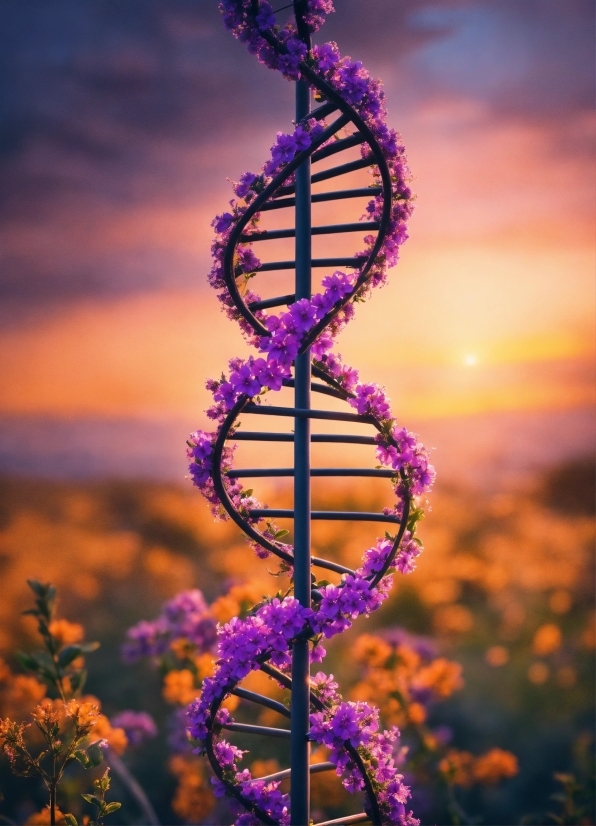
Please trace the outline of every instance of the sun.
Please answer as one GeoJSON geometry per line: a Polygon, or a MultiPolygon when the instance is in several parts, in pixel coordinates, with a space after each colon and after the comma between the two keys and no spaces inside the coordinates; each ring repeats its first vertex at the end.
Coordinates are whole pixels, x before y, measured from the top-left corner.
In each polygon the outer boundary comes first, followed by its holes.
{"type": "Polygon", "coordinates": [[[464,362],[466,366],[471,367],[476,366],[478,360],[476,355],[472,354],[469,354],[465,356],[464,362]]]}

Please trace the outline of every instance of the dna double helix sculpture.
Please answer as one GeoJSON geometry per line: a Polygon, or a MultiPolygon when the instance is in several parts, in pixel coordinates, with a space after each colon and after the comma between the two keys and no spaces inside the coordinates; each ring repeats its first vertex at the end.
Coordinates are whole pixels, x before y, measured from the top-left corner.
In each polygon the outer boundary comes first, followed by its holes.
{"type": "Polygon", "coordinates": [[[296,83],[296,118],[294,131],[279,134],[260,173],[244,173],[234,187],[230,209],[214,218],[213,266],[209,278],[229,318],[237,322],[257,354],[230,362],[230,375],[206,382],[215,402],[206,412],[216,425],[213,432],[196,431],[187,442],[191,478],[210,502],[215,517],[230,518],[241,528],[259,558],[278,557],[281,569],[291,576],[290,590],[220,627],[216,673],[204,681],[201,695],[188,709],[189,733],[213,767],[216,794],[230,796],[239,810],[237,824],[310,824],[309,782],[312,773],[334,770],[349,792],[363,792],[363,811],[328,823],[416,824],[408,805],[410,793],[394,760],[397,730],[380,731],[377,710],[363,702],[344,702],[331,675],[310,675],[310,665],[325,656],[322,641],[347,630],[356,618],[376,611],[391,590],[393,572],[410,573],[422,547],[414,532],[422,511],[419,498],[432,487],[434,472],[423,445],[393,418],[383,388],[365,382],[331,350],[335,337],[354,316],[355,305],[386,281],[388,269],[396,263],[412,207],[408,168],[398,134],[387,126],[383,89],[358,62],[340,55],[335,42],[312,46],[311,39],[333,7],[331,0],[293,0],[290,22],[281,25],[266,0],[222,0],[220,7],[226,27],[263,63],[296,83]],[[311,510],[311,481],[315,477],[380,477],[389,479],[391,500],[381,513],[311,510]],[[384,522],[385,534],[363,553],[361,566],[355,571],[334,560],[311,555],[312,520],[384,522]],[[227,739],[235,733],[289,739],[290,767],[262,778],[238,766],[244,752],[227,739]],[[294,443],[292,468],[234,468],[234,449],[241,442],[294,443]],[[310,467],[311,447],[314,443],[369,446],[376,457],[376,467],[310,467]],[[293,510],[263,505],[243,483],[243,478],[293,477],[293,510]],[[236,723],[222,703],[231,695],[279,714],[279,728],[236,723]],[[288,705],[242,686],[244,679],[257,669],[289,694],[288,705]],[[346,256],[313,257],[313,239],[321,235],[330,249],[364,232],[361,249],[346,256]],[[258,282],[265,289],[285,271],[293,272],[293,293],[262,298],[255,290],[258,282]],[[313,223],[313,215],[339,206],[357,210],[352,223],[313,223]],[[365,425],[369,434],[311,432],[312,421],[365,425]],[[263,260],[270,242],[294,238],[293,260],[263,260]],[[278,430],[245,430],[238,417],[244,420],[266,416],[277,422],[278,430]],[[286,388],[293,390],[294,405],[269,404],[271,395],[286,388]],[[326,762],[311,763],[310,743],[322,744],[329,752],[326,762]],[[293,544],[288,544],[277,520],[293,521],[293,544]],[[370,176],[365,186],[352,184],[365,170],[370,176]],[[282,228],[262,228],[280,215],[282,228]],[[280,791],[281,782],[290,777],[290,794],[280,791]],[[318,569],[335,580],[317,580],[318,569]]]}

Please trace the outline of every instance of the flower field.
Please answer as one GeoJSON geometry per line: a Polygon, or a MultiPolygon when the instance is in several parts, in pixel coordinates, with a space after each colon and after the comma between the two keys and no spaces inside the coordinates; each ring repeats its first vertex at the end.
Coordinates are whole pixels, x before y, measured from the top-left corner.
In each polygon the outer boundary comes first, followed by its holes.
{"type": "MultiPolygon", "coordinates": [[[[391,752],[412,791],[411,808],[422,823],[593,823],[593,667],[594,657],[593,530],[590,462],[579,461],[556,467],[522,488],[491,495],[445,485],[436,492],[418,531],[426,547],[412,575],[401,577],[384,605],[368,619],[355,622],[336,646],[334,639],[324,640],[328,655],[311,669],[321,697],[334,694],[334,680],[341,684],[346,703],[335,710],[332,724],[318,733],[314,761],[327,761],[336,736],[356,736],[357,729],[377,724],[354,711],[369,702],[380,709],[379,731],[397,725],[400,740],[378,746],[391,752]]],[[[204,758],[194,754],[186,736],[186,711],[213,670],[216,628],[287,588],[287,579],[270,559],[255,566],[253,554],[233,524],[214,524],[201,496],[186,488],[148,483],[112,482],[79,485],[10,480],[2,482],[0,561],[2,567],[0,717],[19,723],[55,716],[59,726],[78,725],[79,737],[105,742],[112,787],[96,793],[123,805],[107,822],[148,822],[120,766],[141,784],[161,823],[227,823],[233,818],[211,782],[204,758]],[[34,653],[40,646],[35,617],[20,615],[34,603],[27,578],[55,584],[59,598],[48,631],[58,652],[81,645],[83,639],[101,643],[97,651],[81,651],[65,669],[66,679],[86,668],[89,675],[76,709],[55,697],[15,656],[15,650],[34,653]]],[[[3,822],[48,823],[47,794],[40,779],[11,776],[6,744],[0,761],[3,822]]],[[[79,820],[93,811],[81,797],[105,774],[103,765],[88,770],[73,760],[58,788],[57,808],[79,820]]],[[[251,744],[250,762],[241,762],[248,736],[239,733],[219,760],[231,759],[257,777],[285,767],[286,741],[251,744]]],[[[315,546],[345,565],[356,564],[369,538],[366,527],[351,526],[348,533],[316,526],[315,546]]],[[[350,797],[332,772],[313,775],[313,807],[323,819],[350,813],[350,797]]],[[[240,722],[277,725],[271,709],[252,716],[231,696],[224,705],[240,722]]],[[[323,505],[349,509],[353,490],[341,486],[325,490],[323,505]]],[[[23,732],[33,754],[39,745],[31,727],[23,732]]],[[[284,688],[268,686],[268,695],[284,703],[284,688]]],[[[254,673],[254,691],[265,677],[254,673]]],[[[288,792],[283,780],[278,794],[288,792]]]]}

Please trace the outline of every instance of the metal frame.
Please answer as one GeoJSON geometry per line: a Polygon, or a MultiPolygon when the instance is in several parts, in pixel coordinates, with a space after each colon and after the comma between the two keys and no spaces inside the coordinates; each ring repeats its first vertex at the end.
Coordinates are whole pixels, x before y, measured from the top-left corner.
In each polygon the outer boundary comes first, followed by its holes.
{"type": "MultiPolygon", "coordinates": [[[[388,230],[392,206],[391,176],[382,151],[364,120],[306,63],[299,64],[303,80],[296,82],[296,124],[308,117],[321,120],[334,114],[334,119],[306,151],[297,154],[251,202],[231,233],[223,254],[223,277],[236,310],[259,336],[269,335],[261,310],[286,306],[303,298],[311,298],[312,268],[343,266],[358,269],[355,291],[366,285],[388,230]],[[244,274],[236,265],[238,245],[287,238],[295,238],[294,261],[264,262],[254,273],[295,270],[294,293],[246,303],[236,281],[244,274]],[[370,198],[383,195],[382,217],[379,221],[312,226],[311,204],[347,199],[370,198]],[[368,256],[312,258],[312,236],[363,232],[378,233],[368,256]],[[311,185],[373,166],[377,168],[381,186],[345,188],[326,192],[311,192],[311,185]],[[294,210],[294,227],[252,232],[248,225],[257,213],[290,208],[294,210]],[[365,143],[367,150],[362,157],[313,174],[311,165],[365,143]],[[326,102],[311,112],[311,87],[319,91],[326,102]],[[348,125],[355,131],[327,142],[348,125]]],[[[257,404],[243,395],[229,412],[218,434],[213,453],[213,484],[222,506],[246,535],[293,569],[294,595],[304,607],[320,600],[322,595],[312,586],[311,567],[326,569],[341,575],[355,572],[334,561],[311,556],[311,520],[362,521],[397,524],[397,532],[383,569],[369,578],[370,588],[376,587],[394,561],[409,520],[411,500],[405,492],[401,517],[381,513],[311,510],[311,478],[316,477],[356,477],[405,479],[403,472],[363,468],[311,468],[310,456],[311,443],[377,445],[375,435],[345,434],[311,434],[311,420],[336,421],[371,427],[378,433],[383,433],[381,423],[375,416],[313,408],[310,394],[346,402],[351,396],[321,368],[312,364],[310,347],[321,331],[329,325],[353,296],[346,296],[309,332],[294,363],[294,377],[283,382],[295,392],[293,407],[257,404]],[[294,509],[236,509],[227,491],[227,480],[246,478],[293,477],[294,509]],[[222,470],[223,451],[230,441],[290,442],[294,447],[293,467],[222,470]],[[239,414],[293,419],[294,433],[239,430],[239,414]],[[258,527],[266,517],[294,520],[294,549],[268,535],[258,527]]],[[[304,826],[310,822],[310,775],[335,768],[331,763],[310,764],[309,713],[326,709],[310,688],[308,628],[293,642],[291,678],[271,665],[267,654],[259,658],[260,671],[291,691],[290,709],[276,701],[235,684],[225,685],[210,707],[206,752],[216,775],[234,797],[266,824],[275,824],[267,814],[244,798],[239,788],[226,777],[214,754],[213,738],[221,730],[290,740],[290,768],[259,779],[270,781],[291,778],[291,825],[304,826]],[[217,712],[228,693],[277,712],[283,720],[290,720],[290,729],[235,723],[218,726],[215,722],[217,712]]],[[[373,787],[359,753],[347,740],[344,746],[362,776],[368,804],[366,812],[319,824],[323,826],[369,822],[381,825],[381,815],[373,787]]],[[[292,0],[299,34],[310,50],[309,30],[304,21],[305,0],[292,0]]],[[[281,53],[286,47],[267,31],[262,36],[281,53]]],[[[253,16],[259,12],[259,0],[251,0],[253,16]]]]}

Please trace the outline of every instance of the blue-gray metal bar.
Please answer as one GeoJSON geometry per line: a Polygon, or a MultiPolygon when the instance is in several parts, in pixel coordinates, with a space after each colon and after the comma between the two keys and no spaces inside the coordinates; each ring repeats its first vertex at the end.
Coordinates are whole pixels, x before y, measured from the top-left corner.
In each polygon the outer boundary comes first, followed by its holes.
{"type": "Polygon", "coordinates": [[[316,183],[354,171],[372,166],[375,162],[374,158],[371,156],[368,158],[363,158],[334,167],[330,169],[319,172],[312,176],[311,182],[316,183]]]}
{"type": "MultiPolygon", "coordinates": [[[[245,441],[267,441],[290,442],[294,442],[294,434],[290,433],[284,433],[253,431],[237,431],[227,436],[228,440],[245,441]]],[[[378,443],[374,437],[351,435],[321,434],[311,434],[311,443],[332,443],[369,445],[373,446],[378,443]]]]}
{"type": "Polygon", "coordinates": [[[245,733],[268,736],[276,738],[282,738],[286,739],[290,738],[290,731],[286,729],[282,729],[248,724],[234,723],[226,723],[221,727],[224,729],[241,733],[245,733]]]}
{"type": "MultiPolygon", "coordinates": [[[[310,516],[311,520],[340,521],[355,521],[378,522],[399,524],[401,520],[395,515],[371,512],[325,511],[311,511],[310,516]]],[[[289,519],[295,518],[295,511],[290,509],[279,509],[267,508],[249,510],[250,517],[290,518],[289,519]]]]}
{"type": "MultiPolygon", "coordinates": [[[[282,780],[291,776],[291,769],[287,769],[276,772],[272,774],[257,778],[253,778],[254,781],[263,781],[268,783],[273,781],[282,780]]],[[[323,762],[310,765],[310,774],[316,774],[336,769],[335,763],[327,762],[323,762]]]]}
{"type": "Polygon", "coordinates": [[[289,416],[296,418],[309,418],[369,424],[375,424],[373,416],[365,415],[344,413],[332,411],[316,410],[305,408],[290,408],[279,406],[259,405],[252,403],[247,403],[241,412],[260,415],[289,416]]]}
{"type": "Polygon", "coordinates": [[[286,295],[250,303],[248,306],[251,311],[255,312],[258,310],[271,308],[290,304],[295,301],[295,295],[293,294],[286,295]]]}
{"type": "MultiPolygon", "coordinates": [[[[291,770],[291,826],[304,826],[310,822],[310,744],[308,739],[310,706],[310,669],[308,640],[297,640],[292,648],[292,670],[290,766],[291,770]]],[[[310,421],[307,417],[295,416],[294,461],[294,576],[294,597],[304,606],[311,608],[310,461],[310,421]]],[[[295,274],[295,294],[297,300],[311,297],[311,217],[310,160],[306,160],[296,169],[295,248],[296,267],[295,274]]],[[[308,410],[310,406],[311,355],[309,349],[297,356],[295,363],[295,408],[308,410]]],[[[311,92],[307,83],[299,80],[296,85],[296,123],[309,115],[311,92]]],[[[300,0],[295,0],[297,19],[302,10],[300,0]]]]}
{"type": "Polygon", "coordinates": [[[337,140],[330,144],[315,151],[311,157],[311,163],[314,163],[325,158],[349,148],[362,144],[366,140],[365,136],[358,132],[357,132],[345,138],[337,140]]]}
{"type": "MultiPolygon", "coordinates": [[[[343,164],[337,166],[320,172],[313,175],[311,179],[311,183],[316,183],[346,174],[351,172],[369,167],[375,164],[375,159],[371,156],[368,158],[363,158],[343,164]]],[[[295,194],[297,188],[293,183],[279,188],[277,191],[278,196],[291,195],[295,194]]]]}
{"type": "MultiPolygon", "coordinates": [[[[318,259],[312,259],[309,263],[309,267],[318,267],[316,268],[342,266],[354,268],[358,268],[366,258],[362,256],[348,258],[341,257],[318,259]]],[[[297,266],[296,261],[279,261],[277,262],[269,262],[261,264],[259,267],[255,268],[254,272],[268,272],[280,270],[295,270],[297,266]]],[[[240,267],[236,267],[235,276],[237,278],[246,273],[240,267]]]]}
{"type": "MultiPolygon", "coordinates": [[[[340,200],[358,197],[372,197],[383,192],[383,188],[375,185],[370,187],[365,187],[319,193],[315,193],[311,195],[311,203],[323,202],[334,200],[340,200]]],[[[295,198],[291,197],[286,197],[269,201],[260,207],[260,211],[266,211],[295,206],[295,198]]]]}
{"type": "MultiPolygon", "coordinates": [[[[379,229],[379,222],[374,221],[372,222],[356,222],[341,224],[316,226],[311,228],[311,235],[318,235],[335,234],[351,232],[372,231],[379,229]]],[[[240,241],[249,242],[268,240],[275,240],[295,237],[296,230],[293,228],[285,228],[277,230],[267,230],[245,234],[240,237],[240,241]]]]}
{"type": "MultiPolygon", "coordinates": [[[[386,469],[350,468],[311,468],[310,477],[359,477],[382,478],[391,478],[396,475],[397,471],[386,469]]],[[[248,468],[247,469],[231,470],[227,472],[227,477],[232,478],[289,477],[294,476],[294,468],[248,468]]]]}
{"type": "Polygon", "coordinates": [[[276,701],[262,695],[237,686],[231,693],[241,698],[266,707],[277,712],[290,719],[290,711],[282,704],[276,701]]]}

